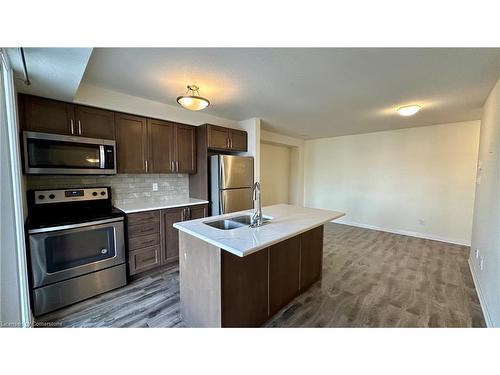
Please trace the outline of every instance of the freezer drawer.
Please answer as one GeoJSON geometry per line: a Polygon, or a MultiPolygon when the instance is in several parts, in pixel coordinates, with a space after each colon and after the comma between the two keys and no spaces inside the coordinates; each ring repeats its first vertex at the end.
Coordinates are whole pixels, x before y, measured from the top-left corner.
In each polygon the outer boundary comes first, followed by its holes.
{"type": "Polygon", "coordinates": [[[253,208],[252,189],[250,188],[244,188],[240,189],[236,189],[220,190],[220,209],[219,214],[223,214],[245,210],[253,208]]]}

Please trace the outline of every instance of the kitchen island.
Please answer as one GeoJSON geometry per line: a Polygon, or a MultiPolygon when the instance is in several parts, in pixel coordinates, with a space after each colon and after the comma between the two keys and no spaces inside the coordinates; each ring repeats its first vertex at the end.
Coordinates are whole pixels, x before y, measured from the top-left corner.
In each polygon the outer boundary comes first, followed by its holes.
{"type": "Polygon", "coordinates": [[[263,210],[264,218],[268,220],[260,227],[252,228],[246,224],[253,210],[176,223],[173,227],[179,230],[180,293],[181,314],[185,324],[190,327],[257,327],[262,325],[291,300],[304,291],[321,278],[323,247],[323,225],[344,215],[340,212],[283,205],[266,206],[263,210]]]}

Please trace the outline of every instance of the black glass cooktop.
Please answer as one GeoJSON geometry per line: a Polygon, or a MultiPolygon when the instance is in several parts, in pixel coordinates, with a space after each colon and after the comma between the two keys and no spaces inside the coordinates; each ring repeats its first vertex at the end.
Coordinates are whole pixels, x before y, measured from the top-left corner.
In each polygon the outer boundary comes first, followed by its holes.
{"type": "Polygon", "coordinates": [[[59,226],[84,223],[126,216],[124,212],[114,207],[99,208],[95,208],[73,210],[69,209],[65,210],[45,210],[42,212],[36,212],[29,216],[26,225],[27,229],[38,229],[59,226]]]}

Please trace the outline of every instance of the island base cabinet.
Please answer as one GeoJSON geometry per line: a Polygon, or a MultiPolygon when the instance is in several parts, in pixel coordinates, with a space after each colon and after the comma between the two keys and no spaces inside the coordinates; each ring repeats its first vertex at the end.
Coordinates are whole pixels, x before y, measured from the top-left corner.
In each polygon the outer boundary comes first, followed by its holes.
{"type": "Polygon", "coordinates": [[[269,314],[268,307],[268,256],[269,248],[244,257],[240,257],[225,251],[221,251],[221,258],[222,278],[221,282],[222,296],[222,327],[260,327],[267,319],[269,314]]]}
{"type": "Polygon", "coordinates": [[[301,236],[296,236],[272,246],[269,249],[269,315],[273,315],[299,294],[301,236]]]}
{"type": "Polygon", "coordinates": [[[243,257],[237,256],[184,232],[179,232],[180,260],[180,290],[181,316],[187,327],[258,327],[262,325],[297,296],[321,278],[323,246],[323,226],[321,226],[243,257]]]}
{"type": "Polygon", "coordinates": [[[312,284],[321,279],[322,270],[323,248],[323,243],[324,227],[321,226],[304,233],[300,236],[300,246],[301,250],[300,263],[301,261],[300,270],[300,292],[304,291],[309,288],[312,284]]]}

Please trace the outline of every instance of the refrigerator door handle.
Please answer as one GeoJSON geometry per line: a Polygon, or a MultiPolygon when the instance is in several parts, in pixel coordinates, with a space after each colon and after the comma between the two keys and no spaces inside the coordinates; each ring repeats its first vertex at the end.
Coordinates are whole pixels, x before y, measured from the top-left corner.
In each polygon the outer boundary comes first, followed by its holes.
{"type": "Polygon", "coordinates": [[[219,201],[219,210],[220,214],[224,214],[225,213],[225,209],[223,195],[223,191],[220,191],[219,194],[220,194],[219,201]]]}

